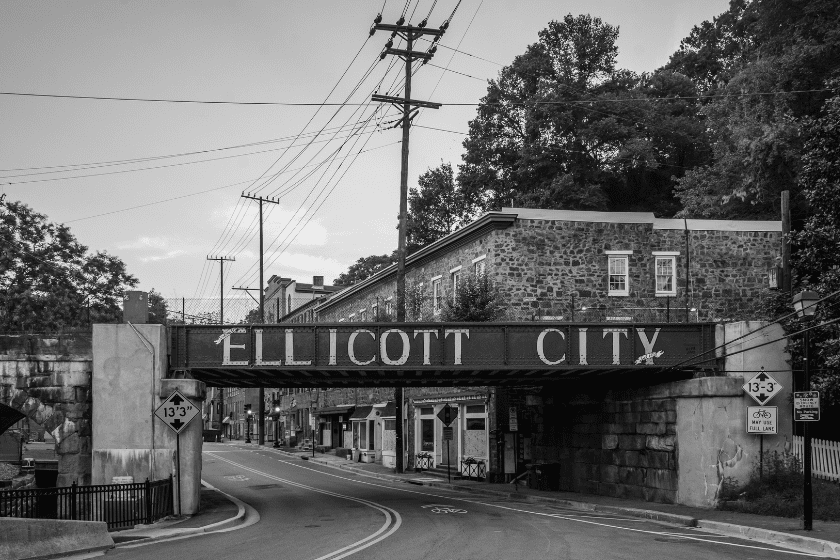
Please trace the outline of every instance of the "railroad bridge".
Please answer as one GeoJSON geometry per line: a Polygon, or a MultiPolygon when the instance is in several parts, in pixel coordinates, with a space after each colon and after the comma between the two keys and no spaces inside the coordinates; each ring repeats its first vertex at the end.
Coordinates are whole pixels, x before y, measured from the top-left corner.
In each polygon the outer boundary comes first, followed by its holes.
{"type": "MultiPolygon", "coordinates": [[[[664,460],[665,488],[649,497],[707,506],[715,499],[708,481],[747,474],[758,448],[757,439],[744,433],[747,402],[740,388],[745,374],[765,366],[788,390],[791,385],[783,332],[775,325],[727,346],[725,357],[718,347],[764,325],[759,323],[606,324],[550,322],[517,323],[368,323],[172,326],[120,324],[94,325],[89,342],[45,342],[27,347],[18,339],[3,346],[0,401],[43,423],[57,438],[62,482],[110,482],[112,476],[134,476],[135,480],[164,478],[174,471],[176,437],[152,413],[176,388],[200,408],[208,386],[227,387],[435,387],[553,387],[561,394],[595,389],[605,405],[580,438],[589,448],[579,450],[582,457],[600,457],[603,464],[586,464],[598,483],[619,487],[619,478],[633,476],[635,467],[620,462],[641,453],[622,450],[622,441],[646,444],[645,430],[656,423],[632,421],[653,402],[672,413],[659,415],[673,437],[654,439],[664,460]],[[54,349],[53,359],[43,360],[47,346],[54,349]]],[[[183,511],[195,511],[200,487],[202,424],[196,420],[180,435],[183,511]]],[[[790,411],[780,406],[778,435],[765,439],[767,448],[781,447],[790,433],[790,411]]]]}

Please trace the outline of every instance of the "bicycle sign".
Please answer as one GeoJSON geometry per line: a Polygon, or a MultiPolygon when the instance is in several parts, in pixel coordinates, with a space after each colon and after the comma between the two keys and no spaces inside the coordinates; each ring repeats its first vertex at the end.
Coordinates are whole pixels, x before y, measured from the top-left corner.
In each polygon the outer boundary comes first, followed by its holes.
{"type": "Polygon", "coordinates": [[[424,508],[431,508],[430,511],[437,514],[462,513],[467,513],[467,511],[462,509],[457,508],[453,506],[444,505],[436,504],[426,505],[420,507],[424,508]]]}
{"type": "Polygon", "coordinates": [[[766,434],[770,435],[777,434],[777,416],[778,407],[747,407],[747,433],[766,434]]]}

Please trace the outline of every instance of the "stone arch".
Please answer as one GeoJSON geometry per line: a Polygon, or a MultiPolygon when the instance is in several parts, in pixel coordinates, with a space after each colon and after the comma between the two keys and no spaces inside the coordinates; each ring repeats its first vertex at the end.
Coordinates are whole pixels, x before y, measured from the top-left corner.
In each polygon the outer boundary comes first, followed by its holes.
{"type": "Polygon", "coordinates": [[[58,462],[58,486],[66,486],[76,482],[85,485],[91,482],[91,382],[92,358],[90,333],[69,333],[60,335],[0,335],[0,402],[20,412],[43,427],[54,437],[58,462]]]}

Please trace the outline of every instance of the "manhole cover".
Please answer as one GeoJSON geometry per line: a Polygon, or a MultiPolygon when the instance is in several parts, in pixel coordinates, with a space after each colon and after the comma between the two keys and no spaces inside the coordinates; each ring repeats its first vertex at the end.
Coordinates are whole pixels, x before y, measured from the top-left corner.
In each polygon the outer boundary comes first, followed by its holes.
{"type": "Polygon", "coordinates": [[[256,490],[261,490],[275,488],[282,488],[282,486],[278,484],[266,484],[262,485],[254,485],[248,486],[248,488],[256,490]]]}
{"type": "Polygon", "coordinates": [[[320,525],[306,525],[305,528],[315,528],[320,527],[320,525]]]}

